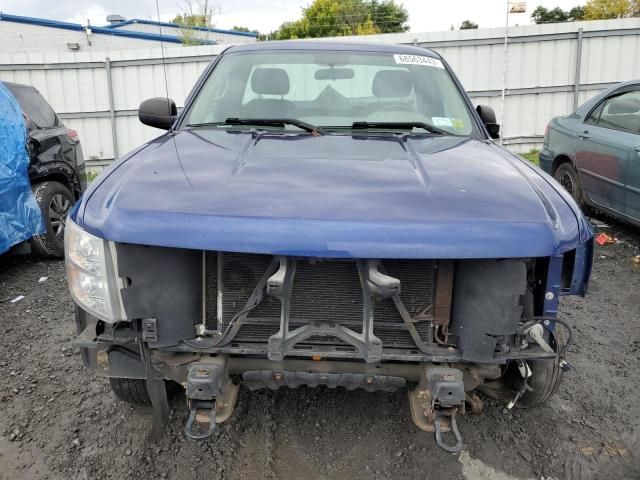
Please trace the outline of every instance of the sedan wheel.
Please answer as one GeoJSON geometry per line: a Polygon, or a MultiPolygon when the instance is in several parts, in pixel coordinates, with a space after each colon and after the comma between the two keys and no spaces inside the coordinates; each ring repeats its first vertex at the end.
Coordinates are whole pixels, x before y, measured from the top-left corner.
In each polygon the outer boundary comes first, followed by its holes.
{"type": "Polygon", "coordinates": [[[566,172],[562,172],[559,176],[558,174],[558,180],[562,187],[566,190],[571,194],[573,194],[574,190],[574,185],[572,177],[566,172]]]}
{"type": "Polygon", "coordinates": [[[558,182],[573,198],[580,207],[583,207],[582,188],[578,174],[578,173],[573,164],[569,162],[565,162],[558,167],[554,173],[554,177],[558,182]]]}

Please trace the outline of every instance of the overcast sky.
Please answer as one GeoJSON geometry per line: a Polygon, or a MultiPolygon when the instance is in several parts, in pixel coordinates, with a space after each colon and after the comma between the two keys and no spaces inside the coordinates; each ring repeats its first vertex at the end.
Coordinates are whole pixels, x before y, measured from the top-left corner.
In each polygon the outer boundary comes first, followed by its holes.
{"type": "MultiPolygon", "coordinates": [[[[92,25],[103,25],[107,14],[119,14],[127,18],[158,19],[155,0],[2,0],[1,7],[3,13],[52,19],[86,24],[88,18],[92,25]]],[[[409,23],[413,32],[448,30],[452,24],[458,27],[463,20],[468,19],[477,23],[481,27],[499,27],[504,25],[507,0],[395,0],[405,5],[409,13],[409,23]]],[[[302,8],[310,4],[312,0],[210,0],[216,11],[214,22],[218,28],[229,28],[235,25],[246,26],[264,33],[276,29],[282,22],[300,17],[302,8]]],[[[532,23],[530,17],[532,11],[538,4],[550,8],[558,6],[566,10],[576,5],[585,4],[585,0],[536,0],[527,2],[527,13],[510,15],[510,25],[532,23]]],[[[158,0],[161,20],[167,21],[184,10],[184,0],[158,0]]]]}

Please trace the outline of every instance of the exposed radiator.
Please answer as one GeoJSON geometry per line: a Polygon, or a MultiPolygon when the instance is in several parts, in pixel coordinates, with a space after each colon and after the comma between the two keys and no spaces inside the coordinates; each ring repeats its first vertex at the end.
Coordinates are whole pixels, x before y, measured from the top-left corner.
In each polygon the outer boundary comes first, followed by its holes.
{"type": "MultiPolygon", "coordinates": [[[[356,261],[350,260],[329,260],[298,258],[296,267],[290,306],[290,330],[310,322],[341,324],[358,333],[362,331],[363,311],[363,293],[356,261]]],[[[277,268],[277,263],[271,255],[205,252],[206,321],[209,328],[225,328],[234,317],[244,309],[256,286],[271,267],[270,276],[277,268]]],[[[431,328],[438,323],[448,323],[451,297],[452,264],[448,262],[437,263],[432,260],[382,260],[381,271],[401,281],[400,297],[408,312],[415,320],[415,326],[423,341],[431,338],[431,328]],[[435,294],[438,281],[446,291],[435,294]]],[[[248,313],[247,321],[233,338],[232,343],[264,343],[279,330],[281,311],[280,301],[263,293],[262,302],[248,313]]],[[[376,300],[374,311],[374,332],[382,341],[384,347],[414,349],[415,345],[392,299],[376,300]]],[[[306,344],[343,346],[349,350],[349,345],[334,337],[314,336],[304,341],[301,348],[306,344]]]]}

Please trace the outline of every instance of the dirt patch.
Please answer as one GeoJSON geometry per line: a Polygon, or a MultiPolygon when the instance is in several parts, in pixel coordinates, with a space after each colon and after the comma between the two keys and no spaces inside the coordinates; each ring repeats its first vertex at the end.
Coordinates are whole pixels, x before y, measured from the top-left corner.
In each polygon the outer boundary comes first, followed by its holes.
{"type": "Polygon", "coordinates": [[[597,248],[591,292],[586,299],[563,298],[561,315],[576,326],[575,342],[568,356],[575,369],[566,375],[557,395],[544,408],[506,412],[501,404],[487,399],[483,415],[468,415],[459,422],[468,450],[459,458],[437,449],[430,434],[419,431],[411,422],[406,394],[352,392],[325,388],[251,392],[242,388],[236,413],[209,441],[193,442],[182,434],[187,412],[182,398],[172,398],[172,423],[160,443],[148,444],[145,438],[150,422],[150,410],[137,410],[115,400],[105,380],[84,369],[74,342],[72,306],[65,281],[63,263],[0,256],[0,374],[4,380],[0,388],[0,478],[57,479],[129,478],[328,479],[446,478],[453,479],[499,478],[504,479],[640,479],[640,300],[640,271],[634,271],[631,258],[640,253],[640,237],[631,229],[615,226],[616,234],[624,243],[597,248]],[[10,303],[17,295],[25,295],[21,301],[10,303]]]}

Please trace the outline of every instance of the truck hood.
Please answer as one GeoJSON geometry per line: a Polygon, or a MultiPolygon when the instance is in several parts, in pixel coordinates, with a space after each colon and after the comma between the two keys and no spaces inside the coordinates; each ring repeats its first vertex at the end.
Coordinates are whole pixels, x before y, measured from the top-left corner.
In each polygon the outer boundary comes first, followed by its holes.
{"type": "Polygon", "coordinates": [[[202,128],[166,134],[117,162],[95,182],[71,216],[83,229],[112,241],[185,248],[341,258],[481,258],[550,256],[570,249],[589,234],[578,208],[539,170],[493,143],[458,137],[436,137],[357,135],[262,134],[202,128]]]}

